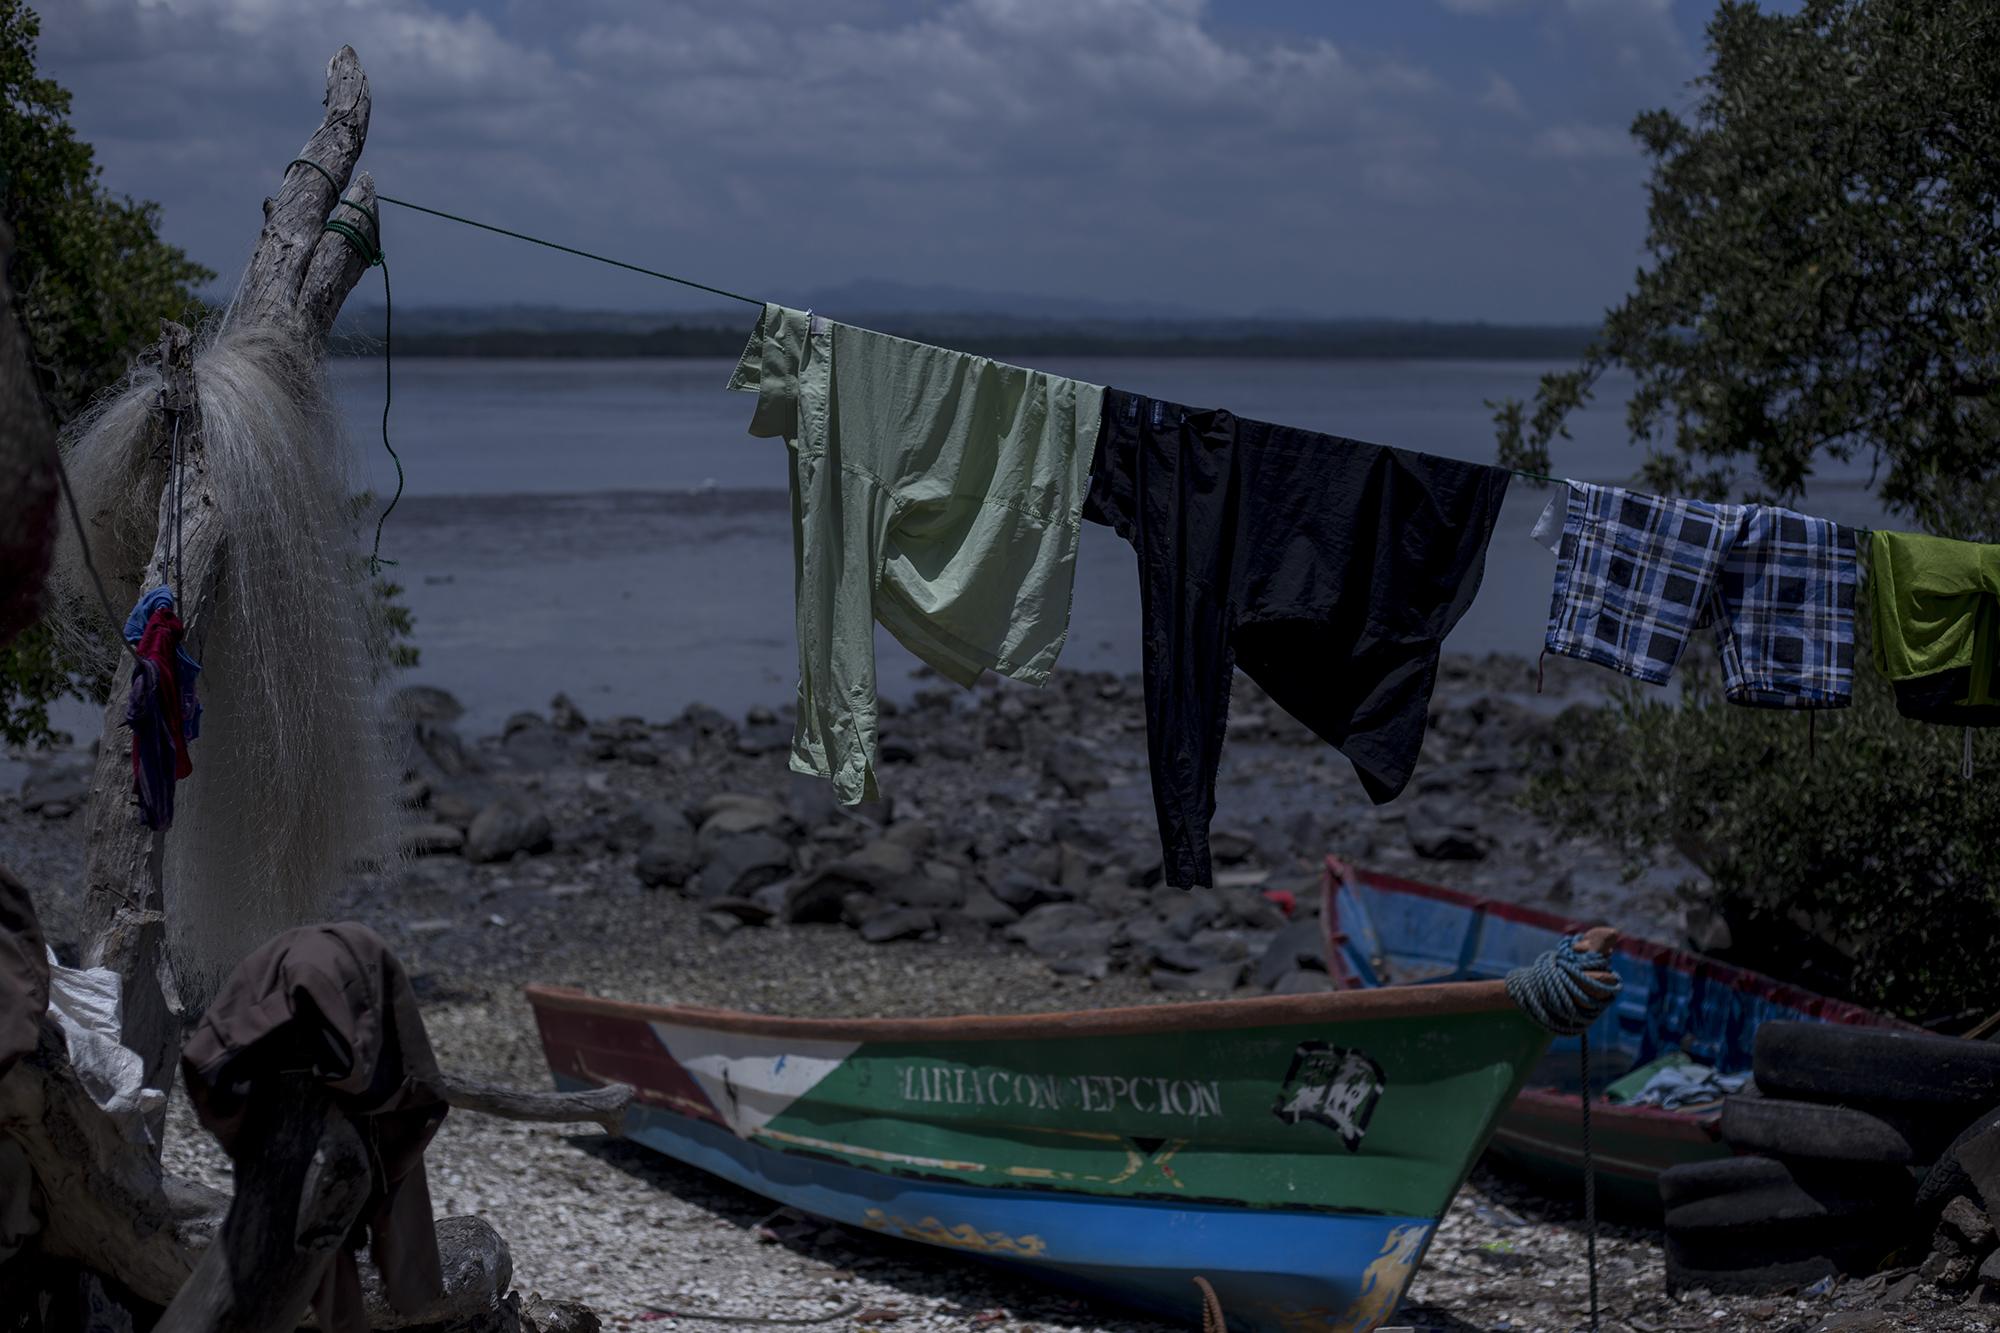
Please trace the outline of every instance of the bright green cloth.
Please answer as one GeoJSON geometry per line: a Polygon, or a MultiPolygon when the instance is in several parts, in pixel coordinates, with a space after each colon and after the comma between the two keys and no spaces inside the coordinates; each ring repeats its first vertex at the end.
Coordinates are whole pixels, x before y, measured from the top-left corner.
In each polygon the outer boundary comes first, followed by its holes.
{"type": "Polygon", "coordinates": [[[1094,386],[810,317],[802,312],[767,304],[728,386],[759,395],[749,433],[787,439],[790,449],[800,681],[792,769],[831,778],[840,800],[851,803],[873,794],[877,715],[874,620],[943,675],[970,687],[986,668],[1038,685],[1046,679],[1067,635],[1080,516],[1099,428],[1103,389],[1094,386]]]}
{"type": "Polygon", "coordinates": [[[2000,654],[2000,546],[1959,541],[1926,535],[1876,530],[1871,539],[1869,578],[1873,625],[1873,650],[1876,666],[1890,681],[1901,681],[1969,667],[1968,693],[1959,703],[1977,705],[2000,704],[1994,692],[1993,674],[1996,654],[2000,654]]]}

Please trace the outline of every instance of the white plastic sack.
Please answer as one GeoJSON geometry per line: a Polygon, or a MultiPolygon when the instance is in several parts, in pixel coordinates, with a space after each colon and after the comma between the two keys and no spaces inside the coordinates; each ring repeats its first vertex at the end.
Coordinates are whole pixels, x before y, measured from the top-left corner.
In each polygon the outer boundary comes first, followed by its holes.
{"type": "Polygon", "coordinates": [[[60,965],[51,949],[49,957],[51,975],[49,1012],[63,1029],[72,1065],[95,1102],[119,1122],[132,1142],[150,1142],[146,1116],[165,1101],[164,1091],[143,1086],[143,1058],[121,1044],[121,987],[119,975],[106,968],[72,969],[60,965]]]}

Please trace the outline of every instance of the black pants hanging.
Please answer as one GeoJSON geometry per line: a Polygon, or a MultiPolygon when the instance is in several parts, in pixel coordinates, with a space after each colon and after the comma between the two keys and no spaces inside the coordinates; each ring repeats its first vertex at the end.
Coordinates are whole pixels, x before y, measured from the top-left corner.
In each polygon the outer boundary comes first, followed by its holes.
{"type": "Polygon", "coordinates": [[[1349,757],[1372,800],[1387,801],[1406,786],[1421,748],[1440,646],[1476,594],[1509,475],[1498,468],[1450,461],[1109,390],[1084,516],[1116,528],[1135,547],[1141,580],[1148,743],[1167,883],[1179,886],[1212,882],[1208,835],[1234,668],[1239,667],[1294,717],[1349,757]]]}

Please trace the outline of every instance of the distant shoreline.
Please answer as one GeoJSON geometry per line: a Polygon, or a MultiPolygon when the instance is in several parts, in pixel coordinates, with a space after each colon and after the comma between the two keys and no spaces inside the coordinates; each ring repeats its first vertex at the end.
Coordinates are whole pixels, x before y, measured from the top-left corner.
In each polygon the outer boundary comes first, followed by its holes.
{"type": "MultiPolygon", "coordinates": [[[[1575,361],[1586,349],[1593,331],[1587,328],[1456,324],[1321,324],[1254,321],[1218,326],[1147,325],[1134,327],[1021,326],[1021,322],[997,319],[987,324],[957,316],[943,322],[872,320],[867,325],[904,337],[1001,359],[1073,357],[1281,360],[1406,360],[1575,361]]],[[[736,357],[743,347],[746,329],[705,325],[668,325],[652,329],[554,329],[398,330],[393,341],[397,356],[468,359],[678,359],[736,357]]],[[[330,352],[346,356],[380,356],[381,342],[372,335],[346,333],[331,340],[330,352]]]]}

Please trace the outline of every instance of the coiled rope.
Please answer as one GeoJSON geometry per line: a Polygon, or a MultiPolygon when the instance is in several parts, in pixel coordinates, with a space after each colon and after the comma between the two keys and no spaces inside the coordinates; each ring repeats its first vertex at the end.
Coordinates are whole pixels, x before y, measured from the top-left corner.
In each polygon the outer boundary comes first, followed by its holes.
{"type": "Polygon", "coordinates": [[[1607,951],[1585,951],[1582,935],[1562,940],[1556,948],[1540,956],[1534,963],[1510,972],[1504,982],[1508,993],[1538,1025],[1559,1036],[1581,1035],[1607,1011],[1620,992],[1621,982],[1611,970],[1611,954],[1607,951]]]}
{"type": "Polygon", "coordinates": [[[1595,1174],[1591,1132],[1592,1073],[1588,1030],[1616,1001],[1623,984],[1611,968],[1611,952],[1585,949],[1583,936],[1569,937],[1527,966],[1513,970],[1505,978],[1506,991],[1537,1024],[1557,1035],[1579,1037],[1580,1102],[1589,1288],[1589,1330],[1598,1333],[1600,1323],[1595,1174]]]}

